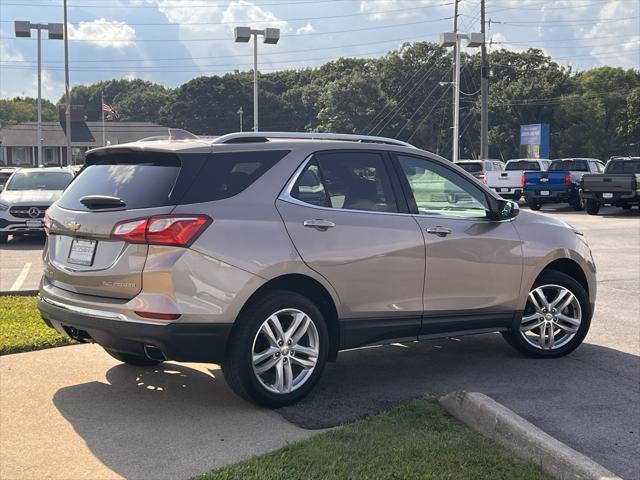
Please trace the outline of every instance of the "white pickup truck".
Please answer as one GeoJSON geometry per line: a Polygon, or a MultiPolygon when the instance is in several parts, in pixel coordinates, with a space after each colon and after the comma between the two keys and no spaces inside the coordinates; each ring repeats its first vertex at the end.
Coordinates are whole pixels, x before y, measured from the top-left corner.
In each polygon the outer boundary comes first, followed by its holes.
{"type": "Polygon", "coordinates": [[[547,159],[512,159],[507,162],[503,171],[491,171],[487,172],[485,181],[487,185],[497,193],[504,198],[517,201],[521,198],[523,188],[522,179],[525,171],[547,171],[551,161],[547,159]]]}

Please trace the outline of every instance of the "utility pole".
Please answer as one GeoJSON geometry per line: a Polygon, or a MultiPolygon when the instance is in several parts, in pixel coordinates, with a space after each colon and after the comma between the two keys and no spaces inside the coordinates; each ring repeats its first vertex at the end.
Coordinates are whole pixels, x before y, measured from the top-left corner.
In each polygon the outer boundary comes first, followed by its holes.
{"type": "Polygon", "coordinates": [[[481,138],[480,159],[486,159],[489,157],[488,148],[488,76],[489,72],[486,43],[485,20],[485,0],[481,0],[481,32],[483,35],[485,40],[481,47],[481,138]]]}
{"type": "MultiPolygon", "coordinates": [[[[456,101],[456,93],[458,89],[456,67],[457,63],[456,61],[458,53],[458,45],[456,42],[453,46],[452,60],[453,58],[452,79],[452,84],[455,89],[451,91],[453,96],[452,101],[452,105],[454,105],[452,114],[453,122],[454,138],[456,138],[456,118],[458,110],[455,105],[456,101]]],[[[455,0],[454,5],[453,33],[457,35],[458,31],[459,3],[460,0],[455,0]]],[[[452,150],[457,150],[457,146],[452,144],[452,150]]],[[[456,151],[454,151],[452,155],[452,159],[456,157],[456,151]]]]}
{"type": "Polygon", "coordinates": [[[70,103],[69,80],[69,69],[68,46],[68,29],[67,6],[67,0],[64,0],[64,21],[63,25],[64,29],[64,53],[65,61],[64,59],[65,67],[65,113],[66,135],[66,161],[67,165],[72,165],[71,138],[71,108],[70,103]]]}

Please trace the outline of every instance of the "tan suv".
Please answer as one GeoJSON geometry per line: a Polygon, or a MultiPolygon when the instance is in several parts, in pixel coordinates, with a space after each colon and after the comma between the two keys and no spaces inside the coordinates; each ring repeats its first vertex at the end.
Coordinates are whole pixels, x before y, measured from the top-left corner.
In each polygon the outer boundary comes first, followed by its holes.
{"type": "Polygon", "coordinates": [[[393,139],[327,134],[246,133],[227,135],[214,140],[148,141],[97,149],[87,153],[86,166],[47,213],[44,223],[48,232],[39,308],[46,323],[80,341],[96,342],[117,359],[133,365],[153,365],[166,360],[221,363],[226,381],[238,394],[270,407],[296,402],[315,386],[327,361],[334,361],[340,349],[390,342],[413,341],[455,335],[501,332],[510,344],[531,357],[558,357],[575,350],[588,332],[596,295],[595,267],[589,247],[580,233],[558,219],[519,211],[516,204],[500,198],[459,167],[444,159],[393,139]]]}

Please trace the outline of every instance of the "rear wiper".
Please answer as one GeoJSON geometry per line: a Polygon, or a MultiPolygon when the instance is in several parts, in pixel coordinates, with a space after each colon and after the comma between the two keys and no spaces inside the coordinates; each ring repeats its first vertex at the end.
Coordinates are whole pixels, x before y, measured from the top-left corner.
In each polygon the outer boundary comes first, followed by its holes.
{"type": "Polygon", "coordinates": [[[81,197],[79,201],[89,209],[99,209],[120,208],[125,207],[126,203],[118,197],[113,196],[95,195],[88,195],[81,197]]]}

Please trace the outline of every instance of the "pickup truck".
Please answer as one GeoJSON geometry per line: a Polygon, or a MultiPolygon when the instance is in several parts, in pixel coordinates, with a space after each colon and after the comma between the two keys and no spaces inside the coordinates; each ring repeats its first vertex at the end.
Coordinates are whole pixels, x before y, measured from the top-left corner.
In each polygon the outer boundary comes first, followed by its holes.
{"type": "Polygon", "coordinates": [[[544,159],[514,159],[508,161],[505,166],[504,171],[490,171],[486,173],[485,181],[488,186],[502,197],[507,199],[511,199],[516,202],[521,198],[523,185],[522,183],[524,171],[546,171],[550,163],[550,160],[544,159]]]}
{"type": "Polygon", "coordinates": [[[599,160],[591,158],[567,158],[552,160],[547,172],[525,172],[523,178],[523,193],[530,209],[539,210],[544,203],[569,203],[577,212],[585,208],[579,192],[581,179],[585,173],[598,173],[603,171],[605,164],[599,160]]]}
{"type": "Polygon", "coordinates": [[[628,157],[624,158],[616,158],[608,162],[602,174],[588,174],[583,176],[580,189],[580,193],[585,205],[588,214],[597,215],[602,205],[610,205],[629,209],[634,205],[640,206],[640,157],[628,157]]]}

